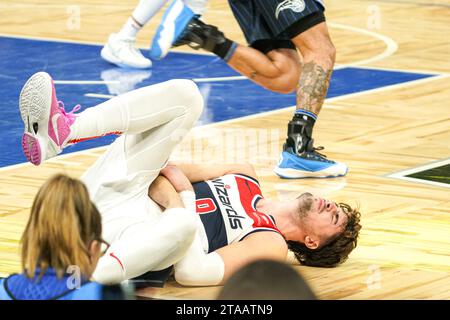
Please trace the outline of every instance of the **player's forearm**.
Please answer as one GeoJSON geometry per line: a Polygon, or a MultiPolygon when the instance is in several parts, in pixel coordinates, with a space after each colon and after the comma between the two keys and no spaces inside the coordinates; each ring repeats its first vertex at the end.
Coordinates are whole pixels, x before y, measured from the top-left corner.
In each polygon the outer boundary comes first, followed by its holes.
{"type": "Polygon", "coordinates": [[[185,191],[193,191],[193,187],[189,179],[188,178],[181,169],[177,166],[172,164],[168,164],[162,171],[161,169],[160,175],[164,176],[172,185],[175,190],[179,193],[185,191]]]}
{"type": "Polygon", "coordinates": [[[172,208],[181,207],[185,207],[180,197],[170,182],[166,178],[162,176],[158,176],[153,182],[149,188],[148,193],[149,197],[159,205],[165,209],[172,208]]]}
{"type": "Polygon", "coordinates": [[[210,180],[223,176],[227,174],[245,174],[252,177],[256,179],[257,177],[255,172],[252,166],[248,164],[231,164],[219,165],[197,164],[175,164],[184,174],[188,178],[191,183],[193,183],[210,180]]]}
{"type": "Polygon", "coordinates": [[[217,167],[215,168],[209,165],[199,164],[177,164],[176,166],[181,170],[191,183],[194,183],[209,180],[221,176],[221,172],[218,172],[217,167]]]}

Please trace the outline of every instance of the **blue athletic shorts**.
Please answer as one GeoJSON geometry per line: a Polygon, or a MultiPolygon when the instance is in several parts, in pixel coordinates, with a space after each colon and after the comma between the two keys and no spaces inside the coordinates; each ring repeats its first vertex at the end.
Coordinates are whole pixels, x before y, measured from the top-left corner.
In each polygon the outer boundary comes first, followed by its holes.
{"type": "Polygon", "coordinates": [[[325,21],[324,11],[325,9],[320,1],[315,0],[229,0],[230,7],[244,34],[249,45],[265,53],[274,49],[283,48],[296,49],[291,39],[320,23],[325,21]]]}

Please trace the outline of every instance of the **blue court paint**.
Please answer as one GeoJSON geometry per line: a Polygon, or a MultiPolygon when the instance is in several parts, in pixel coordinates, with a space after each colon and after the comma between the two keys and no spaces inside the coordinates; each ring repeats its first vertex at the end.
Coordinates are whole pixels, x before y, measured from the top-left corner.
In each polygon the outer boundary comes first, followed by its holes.
{"type": "MultiPolygon", "coordinates": [[[[56,80],[86,80],[107,81],[108,85],[56,85],[57,95],[65,104],[68,111],[77,104],[81,104],[83,108],[90,107],[105,101],[105,99],[86,97],[86,93],[117,95],[141,87],[175,78],[206,78],[235,76],[239,75],[215,56],[178,53],[170,53],[164,60],[154,62],[152,70],[127,70],[114,67],[100,58],[101,46],[59,42],[0,37],[0,98],[0,133],[0,167],[20,163],[26,161],[21,151],[20,142],[23,130],[23,125],[19,115],[18,102],[19,93],[26,80],[35,72],[46,71],[56,80]]],[[[206,107],[199,124],[221,121],[295,105],[295,94],[278,94],[264,89],[248,80],[233,81],[200,83],[199,86],[205,98],[206,107]]],[[[354,93],[429,77],[434,75],[358,68],[344,68],[334,72],[328,94],[328,98],[354,93]]],[[[87,141],[68,148],[64,152],[71,152],[109,144],[115,137],[104,137],[96,140],[87,141]]]]}

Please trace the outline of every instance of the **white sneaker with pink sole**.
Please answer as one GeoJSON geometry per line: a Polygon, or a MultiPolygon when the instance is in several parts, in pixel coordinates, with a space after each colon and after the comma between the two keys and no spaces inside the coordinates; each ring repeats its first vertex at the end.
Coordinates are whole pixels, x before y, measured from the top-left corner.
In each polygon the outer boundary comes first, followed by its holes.
{"type": "Polygon", "coordinates": [[[20,94],[19,105],[21,115],[25,129],[22,138],[22,148],[27,160],[35,165],[39,165],[45,160],[55,156],[61,152],[68,142],[71,130],[70,126],[74,123],[76,116],[74,112],[80,109],[79,105],[74,108],[71,112],[66,113],[63,103],[57,100],[53,81],[49,74],[42,72],[38,72],[28,79],[20,94]]]}

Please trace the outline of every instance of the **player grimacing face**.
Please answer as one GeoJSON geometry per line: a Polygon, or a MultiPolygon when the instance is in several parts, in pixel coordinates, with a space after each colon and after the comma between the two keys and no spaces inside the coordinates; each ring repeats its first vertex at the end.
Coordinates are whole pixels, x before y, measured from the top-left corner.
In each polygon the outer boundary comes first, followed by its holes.
{"type": "Polygon", "coordinates": [[[317,237],[322,243],[327,241],[327,239],[333,238],[343,231],[348,220],[347,216],[339,206],[335,202],[315,196],[310,193],[304,193],[297,198],[299,202],[299,214],[302,225],[306,231],[314,237],[317,237]]]}

